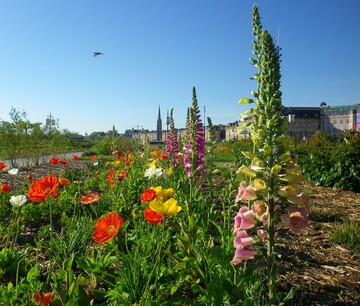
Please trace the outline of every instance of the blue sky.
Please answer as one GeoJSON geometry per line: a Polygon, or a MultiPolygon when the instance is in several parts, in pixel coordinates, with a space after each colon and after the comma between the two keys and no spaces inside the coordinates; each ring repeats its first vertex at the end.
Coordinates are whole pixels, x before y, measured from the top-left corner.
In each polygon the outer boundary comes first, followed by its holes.
{"type": "Polygon", "coordinates": [[[156,129],[157,113],[160,105],[164,129],[166,110],[173,108],[176,128],[184,127],[187,107],[191,106],[192,86],[196,87],[199,106],[206,109],[205,115],[211,117],[214,124],[223,124],[236,121],[247,106],[238,104],[240,97],[250,97],[250,92],[257,84],[249,79],[255,71],[248,61],[252,50],[252,34],[251,13],[254,2],[258,5],[264,26],[277,39],[280,27],[280,43],[282,50],[282,82],[283,102],[284,106],[319,106],[323,100],[332,106],[360,103],[360,0],[261,0],[256,2],[245,0],[52,0],[2,0],[0,12],[0,39],[1,43],[0,70],[0,119],[10,121],[9,112],[12,106],[27,113],[31,122],[44,122],[50,113],[59,120],[60,128],[80,133],[111,130],[113,126],[121,133],[132,128],[156,129]],[[104,52],[103,56],[93,57],[93,51],[104,52]]]}

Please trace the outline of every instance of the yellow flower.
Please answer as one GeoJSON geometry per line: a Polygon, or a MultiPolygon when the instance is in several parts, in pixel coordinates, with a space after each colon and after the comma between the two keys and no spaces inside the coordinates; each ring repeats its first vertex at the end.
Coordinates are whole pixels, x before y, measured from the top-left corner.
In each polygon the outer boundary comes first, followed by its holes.
{"type": "Polygon", "coordinates": [[[248,167],[244,165],[243,165],[237,170],[237,174],[239,174],[240,173],[250,177],[256,177],[256,172],[248,167]]]}
{"type": "Polygon", "coordinates": [[[156,191],[157,201],[162,202],[164,202],[169,199],[173,197],[174,195],[174,190],[173,188],[163,189],[162,190],[162,186],[156,186],[158,187],[153,187],[149,188],[152,189],[156,191]]]}
{"type": "Polygon", "coordinates": [[[165,170],[167,175],[169,176],[173,175],[173,168],[171,167],[165,170]]]}
{"type": "Polygon", "coordinates": [[[262,191],[266,189],[267,187],[267,186],[264,180],[260,179],[254,179],[256,180],[252,181],[251,186],[255,191],[262,191]]]}
{"type": "Polygon", "coordinates": [[[182,208],[182,207],[177,205],[177,200],[173,199],[175,198],[171,198],[164,202],[160,202],[156,200],[152,201],[150,204],[150,208],[154,211],[158,213],[166,216],[170,216],[174,215],[183,209],[182,208]]]}

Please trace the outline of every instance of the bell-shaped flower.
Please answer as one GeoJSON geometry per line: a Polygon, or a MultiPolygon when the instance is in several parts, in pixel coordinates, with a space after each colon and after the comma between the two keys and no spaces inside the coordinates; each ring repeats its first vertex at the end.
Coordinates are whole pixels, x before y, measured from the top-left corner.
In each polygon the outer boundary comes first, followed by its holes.
{"type": "Polygon", "coordinates": [[[256,191],[262,191],[266,189],[267,187],[267,186],[264,180],[260,179],[256,179],[251,182],[251,187],[256,191]]]}
{"type": "Polygon", "coordinates": [[[293,204],[298,205],[302,205],[302,206],[308,203],[309,200],[307,195],[301,193],[297,195],[291,195],[288,197],[288,201],[293,204]]]}
{"type": "Polygon", "coordinates": [[[233,258],[230,263],[234,265],[237,265],[241,263],[242,261],[250,259],[253,259],[257,252],[249,250],[238,248],[235,250],[235,254],[233,258]]]}
{"type": "Polygon", "coordinates": [[[19,195],[15,196],[11,196],[10,200],[10,204],[14,207],[18,208],[24,205],[27,201],[27,197],[24,195],[19,195]]]}
{"type": "Polygon", "coordinates": [[[253,214],[259,221],[264,222],[267,216],[268,208],[267,204],[263,201],[255,201],[253,206],[252,207],[253,214]]]}
{"type": "Polygon", "coordinates": [[[239,230],[243,230],[250,229],[255,226],[256,222],[254,219],[253,211],[248,209],[248,207],[244,206],[242,206],[237,214],[234,219],[234,229],[233,234],[237,233],[239,230]]]}
{"type": "Polygon", "coordinates": [[[282,180],[290,184],[296,184],[302,181],[303,179],[303,174],[302,176],[301,172],[293,172],[281,176],[281,180],[282,180]]]}
{"type": "Polygon", "coordinates": [[[289,165],[286,166],[285,170],[287,174],[296,173],[301,173],[302,170],[301,169],[299,166],[292,162],[290,162],[289,165]]]}
{"type": "Polygon", "coordinates": [[[248,235],[246,231],[245,230],[242,230],[238,231],[236,236],[234,239],[234,247],[237,248],[243,248],[249,246],[250,246],[254,243],[254,239],[248,235]]]}
{"type": "Polygon", "coordinates": [[[285,197],[287,198],[291,196],[296,196],[298,193],[295,187],[290,185],[286,185],[288,186],[281,187],[278,192],[278,193],[281,197],[285,197]]]}
{"type": "Polygon", "coordinates": [[[282,169],[282,166],[280,165],[276,165],[272,167],[271,170],[271,174],[277,175],[282,169]]]}
{"type": "Polygon", "coordinates": [[[256,177],[256,171],[255,171],[244,165],[243,165],[237,170],[237,174],[239,174],[240,173],[245,175],[249,177],[256,177]]]}
{"type": "Polygon", "coordinates": [[[242,154],[247,158],[252,161],[256,156],[253,152],[245,151],[241,151],[242,154]]]}
{"type": "Polygon", "coordinates": [[[308,221],[308,211],[306,208],[294,207],[289,209],[289,214],[282,215],[281,218],[282,222],[289,227],[290,231],[297,235],[301,233],[302,230],[306,227],[307,227],[308,221]]]}
{"type": "Polygon", "coordinates": [[[238,191],[238,195],[236,197],[235,201],[236,203],[240,201],[248,201],[257,199],[257,197],[254,189],[250,186],[244,181],[243,180],[240,184],[238,191]]]}
{"type": "Polygon", "coordinates": [[[291,153],[288,151],[284,153],[279,157],[280,163],[284,163],[291,160],[291,153]]]}

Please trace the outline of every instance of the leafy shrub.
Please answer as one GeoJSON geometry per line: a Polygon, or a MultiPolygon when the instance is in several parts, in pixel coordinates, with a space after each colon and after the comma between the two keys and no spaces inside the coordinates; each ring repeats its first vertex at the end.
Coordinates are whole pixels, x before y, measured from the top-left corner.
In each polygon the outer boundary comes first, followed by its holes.
{"type": "Polygon", "coordinates": [[[0,252],[0,280],[5,280],[3,279],[9,280],[9,278],[12,282],[16,282],[15,275],[21,276],[25,276],[30,268],[29,263],[25,257],[25,253],[20,253],[17,249],[9,248],[3,248],[0,252]]]}
{"type": "Polygon", "coordinates": [[[123,152],[131,150],[133,146],[132,140],[128,138],[111,135],[112,136],[107,136],[97,143],[94,147],[96,154],[103,155],[108,155],[117,150],[120,152],[123,152]]]}
{"type": "Polygon", "coordinates": [[[360,192],[360,164],[358,163],[360,147],[360,133],[355,131],[345,131],[342,138],[337,142],[326,133],[317,133],[307,141],[301,143],[297,145],[296,150],[298,161],[306,177],[317,185],[347,190],[355,192],[360,192]]]}

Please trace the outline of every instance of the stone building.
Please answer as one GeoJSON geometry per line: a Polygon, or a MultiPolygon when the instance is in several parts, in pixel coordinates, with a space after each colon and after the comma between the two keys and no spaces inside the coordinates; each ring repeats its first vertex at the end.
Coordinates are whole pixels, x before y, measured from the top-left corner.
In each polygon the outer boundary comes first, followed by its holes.
{"type": "Polygon", "coordinates": [[[320,115],[321,107],[285,107],[282,114],[288,118],[287,122],[287,126],[288,130],[287,132],[288,136],[294,137],[296,141],[299,141],[310,137],[316,132],[320,130],[320,115]]]}
{"type": "MultiPolygon", "coordinates": [[[[322,104],[322,107],[285,107],[282,114],[286,119],[288,136],[294,137],[295,141],[299,141],[311,137],[315,132],[320,131],[325,132],[334,137],[340,136],[343,130],[350,129],[360,131],[360,104],[344,106],[329,107],[322,104]]],[[[167,114],[166,122],[167,128],[163,131],[161,117],[160,106],[158,112],[157,125],[157,129],[152,131],[141,129],[133,129],[125,131],[125,136],[136,139],[143,143],[155,143],[162,144],[166,138],[169,128],[169,120],[167,114]]],[[[213,125],[214,128],[216,141],[229,141],[241,139],[245,139],[251,137],[250,130],[239,131],[238,128],[240,121],[236,121],[225,125],[213,125]]],[[[177,129],[177,133],[179,140],[185,138],[186,128],[177,129]]],[[[205,126],[205,142],[209,142],[209,129],[205,126]]],[[[253,120],[251,113],[248,118],[242,119],[242,121],[253,120]]]]}
{"type": "Polygon", "coordinates": [[[321,108],[321,131],[329,134],[334,137],[337,137],[341,135],[342,131],[347,130],[353,130],[360,131],[360,104],[353,105],[348,105],[331,107],[329,106],[325,106],[321,108]]]}

